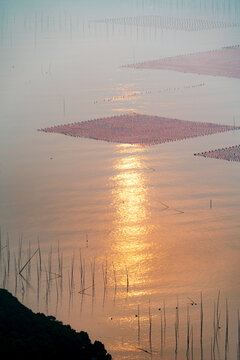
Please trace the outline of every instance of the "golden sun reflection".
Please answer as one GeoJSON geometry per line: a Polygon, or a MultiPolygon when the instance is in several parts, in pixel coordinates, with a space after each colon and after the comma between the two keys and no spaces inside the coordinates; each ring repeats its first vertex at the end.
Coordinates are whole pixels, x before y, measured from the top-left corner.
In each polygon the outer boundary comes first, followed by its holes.
{"type": "Polygon", "coordinates": [[[148,200],[146,181],[143,164],[143,157],[145,149],[138,145],[133,145],[119,144],[117,146],[118,152],[121,156],[117,160],[114,167],[116,174],[112,179],[114,185],[112,193],[113,197],[113,206],[116,215],[115,217],[114,230],[112,234],[114,238],[113,244],[114,260],[114,264],[121,274],[121,285],[124,285],[125,278],[124,273],[127,268],[129,272],[130,282],[133,292],[138,291],[136,287],[139,284],[147,281],[147,276],[149,264],[149,251],[150,245],[149,236],[151,229],[149,218],[149,211],[147,206],[148,200]]]}

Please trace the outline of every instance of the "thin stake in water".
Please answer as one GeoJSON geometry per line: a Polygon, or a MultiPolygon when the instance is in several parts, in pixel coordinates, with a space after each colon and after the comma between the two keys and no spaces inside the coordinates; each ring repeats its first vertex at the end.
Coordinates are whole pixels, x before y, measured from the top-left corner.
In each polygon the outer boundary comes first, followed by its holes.
{"type": "Polygon", "coordinates": [[[189,308],[187,305],[187,340],[186,355],[187,360],[189,360],[189,356],[190,344],[190,319],[189,312],[189,308]]]}
{"type": "Polygon", "coordinates": [[[179,353],[178,352],[178,346],[179,330],[179,302],[177,297],[176,315],[175,324],[175,354],[179,353]]]}
{"type": "Polygon", "coordinates": [[[129,288],[129,279],[128,268],[126,268],[126,290],[128,294],[129,288]]]}
{"type": "Polygon", "coordinates": [[[163,311],[164,326],[164,345],[166,342],[166,328],[167,324],[166,319],[166,309],[165,300],[164,298],[163,311]]]}
{"type": "Polygon", "coordinates": [[[229,342],[229,320],[228,307],[228,303],[226,298],[226,323],[225,328],[226,326],[225,335],[225,360],[229,359],[228,358],[229,342]]]}
{"type": "Polygon", "coordinates": [[[194,360],[194,335],[193,324],[191,327],[191,360],[194,360]]]}
{"type": "Polygon", "coordinates": [[[7,276],[9,276],[10,272],[10,249],[9,240],[9,236],[7,232],[7,239],[6,243],[7,253],[7,276]]]}
{"type": "Polygon", "coordinates": [[[2,254],[2,235],[1,226],[0,228],[0,260],[1,262],[2,254]]]}
{"type": "Polygon", "coordinates": [[[138,319],[138,346],[140,346],[140,337],[141,333],[140,330],[141,332],[140,327],[140,305],[138,305],[137,317],[138,319]]]}
{"type": "Polygon", "coordinates": [[[238,317],[237,315],[238,323],[238,336],[237,351],[237,360],[240,360],[240,323],[239,310],[237,311],[238,317]]]}
{"type": "Polygon", "coordinates": [[[27,261],[20,270],[19,273],[20,277],[21,276],[23,271],[29,263],[39,250],[38,248],[33,254],[27,261]]]}
{"type": "Polygon", "coordinates": [[[163,331],[163,315],[161,307],[159,310],[160,312],[160,336],[161,346],[161,350],[162,352],[163,344],[163,340],[164,336],[163,331]]]}
{"type": "Polygon", "coordinates": [[[201,360],[203,360],[203,306],[202,297],[202,293],[201,291],[200,300],[200,346],[201,356],[201,360]]]}
{"type": "Polygon", "coordinates": [[[116,270],[114,264],[113,265],[113,269],[114,283],[114,301],[115,303],[117,288],[117,283],[116,270]]]}
{"type": "Polygon", "coordinates": [[[152,317],[151,313],[150,300],[149,301],[149,343],[150,353],[152,353],[152,317]]]}

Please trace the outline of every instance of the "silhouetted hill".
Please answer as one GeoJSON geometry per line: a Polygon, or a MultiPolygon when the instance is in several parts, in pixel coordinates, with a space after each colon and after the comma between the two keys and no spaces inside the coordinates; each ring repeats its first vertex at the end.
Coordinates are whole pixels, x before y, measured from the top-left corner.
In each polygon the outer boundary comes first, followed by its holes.
{"type": "Polygon", "coordinates": [[[78,333],[68,325],[64,325],[52,316],[46,316],[40,313],[35,314],[29,309],[23,305],[13,296],[6,290],[0,289],[0,359],[11,358],[20,360],[23,359],[55,359],[60,358],[88,360],[111,360],[111,355],[107,354],[103,344],[97,340],[92,344],[87,333],[82,331],[78,333]]]}

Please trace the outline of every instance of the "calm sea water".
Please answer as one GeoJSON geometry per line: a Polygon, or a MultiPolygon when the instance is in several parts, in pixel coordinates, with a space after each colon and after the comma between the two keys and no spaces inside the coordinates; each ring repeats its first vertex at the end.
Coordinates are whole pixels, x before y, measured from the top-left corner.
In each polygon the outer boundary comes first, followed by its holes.
{"type": "Polygon", "coordinates": [[[240,135],[237,131],[147,147],[109,143],[36,132],[39,128],[135,111],[141,113],[188,120],[240,125],[240,80],[166,71],[128,69],[121,66],[126,64],[230,46],[239,44],[239,27],[191,32],[145,26],[115,25],[95,22],[107,18],[153,15],[240,23],[240,5],[238,0],[104,1],[25,1],[1,0],[0,5],[0,181],[1,268],[0,283],[33,310],[51,314],[78,330],[87,330],[92,340],[100,339],[115,359],[192,359],[192,346],[195,359],[201,359],[200,332],[200,293],[203,300],[203,359],[211,359],[211,346],[217,360],[225,357],[226,299],[228,303],[229,321],[229,347],[227,359],[237,359],[237,311],[239,305],[240,176],[239,163],[193,157],[193,153],[240,144],[240,135]],[[190,339],[189,358],[187,352],[187,312],[190,318],[189,335],[190,339]],[[32,255],[31,260],[22,272],[23,278],[17,274],[32,255]],[[40,244],[41,252],[34,254],[40,244]]]}

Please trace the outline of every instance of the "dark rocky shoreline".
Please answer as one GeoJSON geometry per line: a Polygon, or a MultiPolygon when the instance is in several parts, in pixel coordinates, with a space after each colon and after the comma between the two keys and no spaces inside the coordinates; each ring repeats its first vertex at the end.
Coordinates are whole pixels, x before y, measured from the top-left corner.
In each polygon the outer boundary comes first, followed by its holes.
{"type": "Polygon", "coordinates": [[[4,289],[0,289],[0,357],[5,358],[10,357],[14,359],[55,359],[60,358],[88,360],[112,360],[111,355],[107,353],[104,346],[101,342],[96,341],[92,344],[87,333],[83,331],[77,332],[68,325],[63,325],[62,322],[58,321],[52,316],[47,316],[41,313],[35,313],[20,303],[16,297],[4,289]]]}

